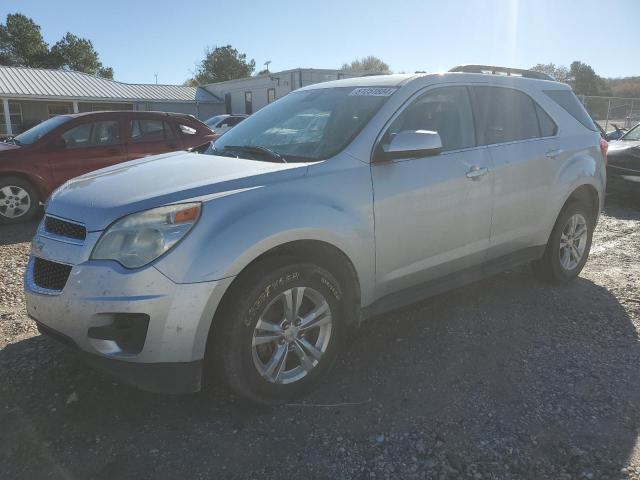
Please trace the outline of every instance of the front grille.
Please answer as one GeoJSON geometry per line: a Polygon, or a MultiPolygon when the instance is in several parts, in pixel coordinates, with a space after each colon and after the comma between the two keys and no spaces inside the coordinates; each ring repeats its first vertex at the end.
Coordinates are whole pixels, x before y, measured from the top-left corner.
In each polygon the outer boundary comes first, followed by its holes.
{"type": "Polygon", "coordinates": [[[33,280],[36,285],[41,288],[51,290],[61,291],[64,287],[68,279],[72,267],[69,265],[61,264],[35,257],[34,261],[33,270],[33,280]]]}
{"type": "Polygon", "coordinates": [[[63,220],[54,217],[46,216],[45,219],[45,231],[57,235],[80,240],[84,240],[86,237],[86,228],[81,225],[63,220]]]}

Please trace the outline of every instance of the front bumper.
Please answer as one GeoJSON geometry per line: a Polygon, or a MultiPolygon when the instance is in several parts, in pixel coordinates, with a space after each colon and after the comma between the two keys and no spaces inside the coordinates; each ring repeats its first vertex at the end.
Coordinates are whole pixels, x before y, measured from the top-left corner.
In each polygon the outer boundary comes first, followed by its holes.
{"type": "Polygon", "coordinates": [[[71,338],[50,328],[36,320],[39,332],[54,339],[68,347],[75,349],[82,359],[93,368],[116,378],[127,384],[146,391],[167,394],[179,394],[196,392],[200,390],[202,385],[202,376],[203,362],[199,361],[175,363],[134,363],[96,355],[82,351],[71,338]]]}
{"type": "Polygon", "coordinates": [[[88,259],[92,245],[64,241],[42,233],[40,228],[32,244],[32,253],[26,270],[24,283],[27,312],[38,324],[40,330],[78,349],[90,364],[142,389],[166,393],[180,393],[196,391],[201,387],[202,367],[208,333],[215,310],[230,279],[207,282],[182,284],[174,283],[152,265],[135,270],[129,270],[112,261],[92,261],[88,259]],[[34,276],[35,257],[72,266],[68,278],[61,290],[48,290],[38,285],[34,276]]]}

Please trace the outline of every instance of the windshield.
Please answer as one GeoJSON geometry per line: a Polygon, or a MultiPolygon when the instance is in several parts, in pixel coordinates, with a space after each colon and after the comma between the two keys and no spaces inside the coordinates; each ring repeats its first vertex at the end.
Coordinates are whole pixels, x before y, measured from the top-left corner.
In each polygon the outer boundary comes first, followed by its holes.
{"type": "Polygon", "coordinates": [[[70,120],[72,117],[62,116],[56,116],[45,121],[18,135],[13,140],[20,145],[29,145],[34,143],[41,139],[41,138],[60,125],[70,120]]]}
{"type": "Polygon", "coordinates": [[[365,88],[343,87],[311,90],[291,93],[260,110],[220,137],[206,153],[217,155],[228,147],[258,147],[265,148],[281,156],[288,162],[318,161],[332,157],[340,151],[355,137],[395,90],[391,88],[365,88]]]}
{"type": "Polygon", "coordinates": [[[628,141],[640,141],[640,124],[638,124],[632,129],[623,136],[622,135],[621,140],[628,141]]]}

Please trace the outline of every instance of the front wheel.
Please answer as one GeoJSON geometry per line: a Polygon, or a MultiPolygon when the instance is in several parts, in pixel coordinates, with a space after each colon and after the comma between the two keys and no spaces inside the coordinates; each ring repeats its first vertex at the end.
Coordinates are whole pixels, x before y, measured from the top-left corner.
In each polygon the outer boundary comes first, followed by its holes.
{"type": "Polygon", "coordinates": [[[578,276],[587,261],[590,250],[595,220],[588,207],[584,202],[574,201],[565,206],[557,220],[546,247],[544,256],[540,259],[532,262],[533,271],[539,278],[556,283],[565,283],[578,276]]]}
{"type": "Polygon", "coordinates": [[[35,188],[27,181],[17,177],[0,178],[0,223],[9,224],[21,223],[30,220],[36,215],[39,210],[39,199],[35,188]]]}
{"type": "Polygon", "coordinates": [[[221,315],[217,314],[209,345],[211,366],[219,372],[227,385],[239,395],[254,402],[270,404],[285,402],[310,390],[330,369],[338,353],[343,336],[344,324],[342,317],[342,289],[334,277],[323,268],[308,264],[294,263],[277,269],[268,264],[238,279],[240,283],[231,294],[228,304],[223,305],[221,315]]]}

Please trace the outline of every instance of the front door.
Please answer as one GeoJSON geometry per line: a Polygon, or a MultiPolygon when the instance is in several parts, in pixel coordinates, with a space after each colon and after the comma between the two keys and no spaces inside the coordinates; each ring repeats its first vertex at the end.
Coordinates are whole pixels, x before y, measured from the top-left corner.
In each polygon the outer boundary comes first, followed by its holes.
{"type": "Polygon", "coordinates": [[[127,159],[126,146],[122,140],[120,120],[115,119],[75,123],[55,140],[48,154],[55,182],[58,186],[71,178],[108,166],[122,162],[127,159]]]}
{"type": "Polygon", "coordinates": [[[388,142],[393,135],[401,131],[429,130],[439,132],[443,145],[441,154],[420,158],[412,158],[373,164],[371,168],[374,194],[376,252],[376,276],[378,297],[479,264],[483,261],[490,239],[492,203],[492,175],[490,161],[486,147],[477,147],[471,105],[467,87],[433,88],[420,95],[395,118],[382,137],[382,142],[388,142]]]}

